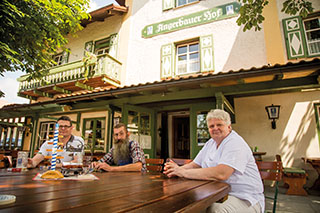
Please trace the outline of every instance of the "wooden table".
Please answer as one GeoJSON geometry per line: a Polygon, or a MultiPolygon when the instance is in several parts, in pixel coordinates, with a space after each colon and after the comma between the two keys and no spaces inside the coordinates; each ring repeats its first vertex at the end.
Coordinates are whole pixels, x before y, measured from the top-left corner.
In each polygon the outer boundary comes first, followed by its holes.
{"type": "Polygon", "coordinates": [[[10,194],[16,196],[16,203],[0,206],[0,212],[7,212],[68,212],[137,212],[198,212],[207,208],[210,204],[219,200],[227,195],[230,190],[230,186],[228,184],[216,181],[210,181],[190,180],[182,178],[173,178],[169,179],[160,173],[120,172],[113,172],[94,173],[100,180],[82,181],[60,180],[32,181],[32,179],[38,171],[34,169],[26,172],[17,173],[9,172],[3,169],[0,172],[0,194],[10,194]]]}
{"type": "Polygon", "coordinates": [[[253,152],[253,157],[254,155],[255,160],[262,161],[262,155],[266,155],[266,152],[253,152]]]}
{"type": "Polygon", "coordinates": [[[311,188],[316,190],[320,190],[320,157],[306,157],[308,158],[302,157],[302,161],[303,159],[305,163],[310,163],[315,170],[317,171],[318,175],[318,176],[317,180],[316,180],[311,188]]]}

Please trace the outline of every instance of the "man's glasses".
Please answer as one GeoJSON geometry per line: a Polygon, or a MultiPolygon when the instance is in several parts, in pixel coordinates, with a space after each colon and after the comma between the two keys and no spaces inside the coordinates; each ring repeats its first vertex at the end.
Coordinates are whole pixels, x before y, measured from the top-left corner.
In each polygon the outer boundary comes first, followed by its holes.
{"type": "Polygon", "coordinates": [[[59,126],[59,129],[63,129],[70,128],[72,126],[59,126]]]}

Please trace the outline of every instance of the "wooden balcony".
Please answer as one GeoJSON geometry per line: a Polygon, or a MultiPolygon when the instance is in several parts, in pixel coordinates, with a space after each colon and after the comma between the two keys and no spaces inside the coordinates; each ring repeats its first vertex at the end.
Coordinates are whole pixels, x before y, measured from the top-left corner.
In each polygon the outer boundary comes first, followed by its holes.
{"type": "Polygon", "coordinates": [[[96,62],[92,62],[88,68],[89,71],[86,78],[84,63],[81,60],[51,68],[48,72],[42,79],[28,80],[29,75],[25,75],[18,78],[19,84],[19,89],[18,96],[34,100],[36,100],[40,97],[54,98],[54,95],[59,94],[69,94],[81,90],[92,90],[97,87],[116,87],[120,85],[121,67],[123,64],[108,54],[105,54],[98,57],[96,62]]]}

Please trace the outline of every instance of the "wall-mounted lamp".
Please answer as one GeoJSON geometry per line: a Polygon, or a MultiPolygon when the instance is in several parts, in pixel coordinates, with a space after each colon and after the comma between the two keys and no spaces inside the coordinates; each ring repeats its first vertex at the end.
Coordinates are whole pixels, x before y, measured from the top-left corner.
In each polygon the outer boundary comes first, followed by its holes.
{"type": "Polygon", "coordinates": [[[272,128],[272,129],[276,129],[276,121],[274,120],[279,119],[280,107],[280,105],[273,105],[273,104],[270,106],[266,106],[265,108],[267,112],[269,120],[272,120],[271,124],[272,128]]]}

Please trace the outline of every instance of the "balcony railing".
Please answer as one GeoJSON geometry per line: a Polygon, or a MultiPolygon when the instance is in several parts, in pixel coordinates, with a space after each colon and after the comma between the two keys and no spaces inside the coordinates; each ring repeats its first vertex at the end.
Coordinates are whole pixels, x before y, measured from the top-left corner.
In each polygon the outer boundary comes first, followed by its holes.
{"type": "Polygon", "coordinates": [[[86,89],[91,90],[96,87],[107,86],[114,86],[116,87],[120,85],[121,68],[122,64],[117,60],[108,54],[105,54],[98,57],[96,63],[93,63],[88,67],[89,69],[88,75],[86,77],[84,64],[81,60],[66,64],[54,67],[41,79],[28,80],[29,75],[25,75],[19,78],[18,77],[19,85],[19,95],[27,98],[34,97],[36,98],[42,96],[52,97],[54,94],[63,93],[71,93],[75,91],[86,89]]]}

